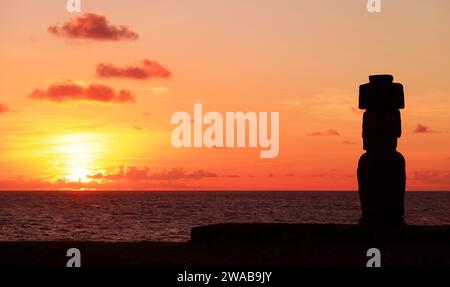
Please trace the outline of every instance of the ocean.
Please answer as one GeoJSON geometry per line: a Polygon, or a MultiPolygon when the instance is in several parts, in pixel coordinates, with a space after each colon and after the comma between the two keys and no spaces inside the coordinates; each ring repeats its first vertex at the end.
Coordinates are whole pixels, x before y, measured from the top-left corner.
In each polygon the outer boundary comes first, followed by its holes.
{"type": "MultiPolygon", "coordinates": [[[[234,222],[305,223],[323,223],[356,224],[360,216],[359,198],[357,192],[306,192],[262,191],[255,192],[225,191],[177,191],[78,191],[24,192],[2,191],[0,195],[0,241],[38,241],[69,240],[92,241],[156,241],[181,242],[189,240],[191,227],[217,223],[234,222]]],[[[431,225],[450,224],[450,193],[442,192],[412,192],[406,194],[405,203],[406,214],[405,219],[408,224],[431,225]]]]}

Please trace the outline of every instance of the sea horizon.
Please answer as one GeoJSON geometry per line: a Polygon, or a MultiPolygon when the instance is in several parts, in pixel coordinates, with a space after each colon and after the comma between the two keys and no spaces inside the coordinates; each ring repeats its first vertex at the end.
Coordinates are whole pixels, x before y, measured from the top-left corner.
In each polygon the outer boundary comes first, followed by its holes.
{"type": "MultiPolygon", "coordinates": [[[[93,192],[69,191],[43,191],[39,192],[29,191],[0,191],[0,241],[97,241],[124,242],[147,241],[184,242],[190,240],[190,231],[191,227],[223,223],[262,223],[357,224],[361,215],[359,197],[358,193],[350,191],[345,192],[325,191],[178,191],[97,191],[93,192]]],[[[407,224],[418,225],[443,225],[450,224],[450,195],[446,192],[407,192],[405,198],[405,220],[407,224]]]]}

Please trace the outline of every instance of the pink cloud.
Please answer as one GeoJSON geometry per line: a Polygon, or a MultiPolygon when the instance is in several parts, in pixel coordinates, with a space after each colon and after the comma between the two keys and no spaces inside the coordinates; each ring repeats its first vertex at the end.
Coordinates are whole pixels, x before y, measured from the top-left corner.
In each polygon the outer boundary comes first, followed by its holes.
{"type": "Polygon", "coordinates": [[[1,103],[0,104],[0,114],[10,112],[11,110],[5,105],[1,103]]]}
{"type": "Polygon", "coordinates": [[[145,80],[153,78],[170,78],[172,75],[171,71],[162,65],[155,61],[144,59],[146,60],[141,61],[140,65],[131,65],[123,67],[118,67],[111,64],[107,64],[101,63],[97,65],[96,70],[96,76],[100,78],[124,78],[140,80],[145,80]]]}
{"type": "Polygon", "coordinates": [[[135,102],[135,96],[126,90],[121,90],[117,92],[110,87],[98,84],[92,84],[86,87],[80,85],[66,80],[65,82],[53,84],[44,90],[36,89],[29,95],[30,98],[38,100],[47,100],[55,102],[78,101],[90,101],[108,103],[122,103],[135,102]]]}
{"type": "Polygon", "coordinates": [[[74,17],[60,27],[55,25],[48,28],[48,32],[56,36],[77,39],[106,40],[118,41],[119,40],[134,40],[138,38],[138,34],[130,30],[124,25],[117,26],[110,24],[106,17],[92,13],[88,13],[74,17]]]}
{"type": "Polygon", "coordinates": [[[423,125],[419,123],[418,123],[416,127],[413,132],[414,133],[434,133],[434,132],[430,127],[423,125]]]}

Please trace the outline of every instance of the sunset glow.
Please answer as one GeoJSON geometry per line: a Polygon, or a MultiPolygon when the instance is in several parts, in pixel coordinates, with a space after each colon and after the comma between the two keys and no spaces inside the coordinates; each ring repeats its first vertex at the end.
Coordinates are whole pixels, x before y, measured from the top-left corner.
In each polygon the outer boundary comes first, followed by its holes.
{"type": "Polygon", "coordinates": [[[402,136],[399,140],[399,148],[407,160],[407,190],[450,190],[450,81],[449,1],[384,1],[382,14],[367,13],[365,1],[283,1],[277,5],[263,1],[103,1],[95,0],[83,1],[82,13],[67,13],[64,2],[42,1],[0,1],[0,65],[3,69],[0,81],[0,190],[86,188],[122,190],[175,189],[251,190],[255,189],[322,190],[357,190],[356,169],[359,156],[363,153],[361,133],[362,111],[358,110],[358,86],[368,81],[368,74],[391,73],[405,88],[406,109],[402,111],[402,136]],[[195,103],[202,104],[205,111],[215,111],[223,115],[230,111],[279,113],[279,151],[274,158],[260,158],[260,148],[175,148],[171,143],[171,133],[176,126],[169,121],[176,111],[192,112],[195,103]]]}

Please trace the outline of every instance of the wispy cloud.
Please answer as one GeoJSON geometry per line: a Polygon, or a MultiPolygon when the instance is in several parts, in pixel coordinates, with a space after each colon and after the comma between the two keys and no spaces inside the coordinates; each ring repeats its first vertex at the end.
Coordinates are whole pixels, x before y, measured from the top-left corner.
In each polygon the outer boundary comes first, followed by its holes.
{"type": "Polygon", "coordinates": [[[48,27],[48,32],[56,36],[74,39],[108,40],[114,41],[125,40],[134,40],[138,38],[138,34],[130,30],[125,26],[121,25],[117,26],[109,23],[105,16],[99,15],[92,13],[86,13],[72,18],[61,26],[55,25],[48,27]]]}
{"type": "Polygon", "coordinates": [[[333,129],[330,129],[325,132],[313,132],[308,134],[308,136],[338,136],[340,135],[339,132],[333,129]]]}
{"type": "Polygon", "coordinates": [[[412,177],[411,180],[415,180],[424,182],[435,183],[441,183],[450,184],[450,171],[448,170],[420,170],[414,172],[412,177]]]}
{"type": "Polygon", "coordinates": [[[218,177],[218,175],[212,172],[206,171],[202,169],[197,170],[190,172],[188,172],[181,168],[174,168],[166,171],[154,172],[152,173],[148,167],[140,168],[133,166],[120,166],[116,171],[110,172],[99,172],[95,174],[87,176],[88,178],[98,180],[160,180],[164,181],[179,180],[193,179],[212,178],[218,177]]]}

